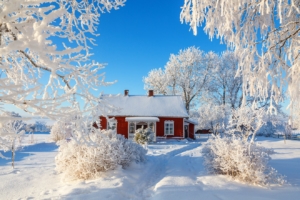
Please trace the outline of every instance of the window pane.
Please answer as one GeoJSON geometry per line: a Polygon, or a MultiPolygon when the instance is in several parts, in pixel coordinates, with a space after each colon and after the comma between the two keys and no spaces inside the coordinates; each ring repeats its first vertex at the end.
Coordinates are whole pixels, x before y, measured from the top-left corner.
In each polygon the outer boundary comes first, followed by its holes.
{"type": "Polygon", "coordinates": [[[117,126],[117,124],[116,120],[108,122],[107,123],[107,129],[110,130],[116,130],[117,126]]]}
{"type": "Polygon", "coordinates": [[[149,127],[154,133],[154,123],[150,123],[149,126],[149,127]]]}
{"type": "Polygon", "coordinates": [[[168,121],[164,123],[165,127],[165,135],[174,135],[174,122],[172,121],[168,121]]]}
{"type": "Polygon", "coordinates": [[[130,131],[130,133],[134,133],[135,129],[134,131],[135,127],[135,124],[134,123],[130,123],[129,133],[130,131]]]}

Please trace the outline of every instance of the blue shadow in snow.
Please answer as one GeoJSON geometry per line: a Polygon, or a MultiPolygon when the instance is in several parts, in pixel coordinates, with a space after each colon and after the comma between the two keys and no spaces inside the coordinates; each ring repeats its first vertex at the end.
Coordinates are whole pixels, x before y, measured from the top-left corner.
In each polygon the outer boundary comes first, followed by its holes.
{"type": "MultiPolygon", "coordinates": [[[[55,150],[59,147],[54,143],[39,143],[37,144],[26,146],[17,151],[16,152],[15,158],[15,162],[22,160],[26,157],[31,155],[32,153],[37,152],[50,152],[55,150]]],[[[10,159],[6,159],[0,158],[0,166],[2,165],[6,165],[6,164],[11,162],[11,155],[12,155],[11,151],[7,151],[7,152],[0,151],[0,153],[10,159]]]]}

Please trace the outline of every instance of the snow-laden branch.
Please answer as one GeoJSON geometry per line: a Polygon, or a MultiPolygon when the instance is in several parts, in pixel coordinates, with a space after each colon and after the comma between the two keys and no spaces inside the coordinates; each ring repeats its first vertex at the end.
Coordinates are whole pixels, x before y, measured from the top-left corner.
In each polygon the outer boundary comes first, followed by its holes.
{"type": "Polygon", "coordinates": [[[89,60],[91,45],[95,44],[94,38],[95,38],[100,15],[113,9],[117,9],[124,4],[126,0],[31,0],[24,1],[14,0],[0,0],[0,101],[9,104],[13,104],[26,111],[56,119],[61,116],[63,117],[74,114],[75,110],[79,108],[78,103],[78,99],[83,99],[85,108],[90,111],[100,103],[99,96],[93,95],[93,91],[96,91],[100,86],[112,84],[104,81],[106,75],[101,71],[105,65],[89,60]],[[68,101],[70,106],[61,106],[68,101]]]}
{"type": "Polygon", "coordinates": [[[204,31],[208,34],[211,39],[215,37],[219,38],[241,56],[238,73],[243,74],[243,89],[247,94],[264,98],[268,98],[268,85],[271,85],[271,101],[279,102],[283,100],[282,95],[285,91],[286,87],[292,103],[299,99],[300,77],[300,0],[242,0],[238,1],[234,0],[185,0],[180,17],[182,22],[188,23],[196,36],[198,26],[204,25],[204,31]]]}

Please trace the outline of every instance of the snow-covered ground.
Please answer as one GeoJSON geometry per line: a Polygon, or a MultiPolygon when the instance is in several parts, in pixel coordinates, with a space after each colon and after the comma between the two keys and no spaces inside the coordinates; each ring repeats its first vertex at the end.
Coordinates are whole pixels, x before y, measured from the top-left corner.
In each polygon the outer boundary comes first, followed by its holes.
{"type": "Polygon", "coordinates": [[[127,168],[105,173],[100,179],[85,181],[65,182],[61,179],[61,175],[56,173],[54,159],[57,153],[57,146],[53,143],[48,142],[49,135],[35,135],[33,145],[31,138],[27,136],[23,141],[27,145],[21,151],[17,152],[16,158],[15,169],[11,169],[10,160],[6,160],[0,159],[0,200],[13,199],[108,199],[163,199],[161,200],[170,199],[174,200],[179,199],[231,199],[281,199],[285,200],[292,199],[298,199],[300,194],[300,141],[287,140],[285,144],[282,139],[259,137],[258,140],[263,146],[269,147],[274,149],[276,153],[272,156],[273,160],[269,163],[282,174],[286,176],[287,184],[283,186],[275,186],[267,188],[245,184],[230,180],[228,177],[217,175],[208,175],[203,166],[203,159],[201,153],[201,144],[206,141],[206,138],[201,138],[196,141],[177,141],[173,140],[165,141],[160,141],[155,144],[148,146],[149,150],[147,155],[148,161],[143,164],[134,164],[127,168]]]}

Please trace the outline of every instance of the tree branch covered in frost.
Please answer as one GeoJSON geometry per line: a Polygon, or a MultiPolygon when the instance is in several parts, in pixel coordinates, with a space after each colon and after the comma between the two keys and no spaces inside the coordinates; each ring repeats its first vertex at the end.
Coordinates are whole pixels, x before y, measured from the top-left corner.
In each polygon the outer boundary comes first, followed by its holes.
{"type": "Polygon", "coordinates": [[[232,114],[231,119],[229,122],[229,129],[227,133],[231,134],[235,134],[239,133],[244,140],[247,141],[250,136],[252,136],[251,142],[254,142],[255,137],[257,132],[267,121],[267,113],[265,108],[261,108],[249,107],[243,106],[245,107],[242,107],[232,111],[232,114]]]}
{"type": "Polygon", "coordinates": [[[242,96],[242,81],[241,77],[236,77],[236,72],[238,68],[238,64],[239,56],[230,51],[225,51],[219,56],[215,54],[214,64],[214,68],[212,69],[211,80],[209,84],[209,90],[207,90],[206,98],[202,99],[210,103],[213,102],[218,105],[227,105],[232,108],[236,108],[241,106],[242,96]]]}
{"type": "Polygon", "coordinates": [[[284,178],[278,174],[276,170],[269,166],[268,163],[271,158],[270,155],[273,151],[265,148],[255,143],[251,143],[242,139],[242,137],[233,135],[230,137],[227,136],[223,138],[219,136],[214,136],[205,143],[202,151],[204,156],[205,162],[206,167],[210,173],[227,175],[232,177],[237,180],[257,185],[267,186],[273,184],[284,184],[285,182],[284,178]]]}
{"type": "Polygon", "coordinates": [[[290,126],[291,124],[292,128],[299,129],[300,131],[300,100],[299,98],[297,102],[296,100],[296,102],[293,106],[291,115],[292,117],[292,119],[290,119],[290,126]]]}
{"type": "Polygon", "coordinates": [[[92,111],[99,102],[99,98],[94,96],[91,91],[95,90],[100,86],[110,84],[104,82],[105,74],[100,72],[105,67],[101,64],[93,61],[89,63],[90,51],[90,46],[95,44],[94,37],[97,36],[96,30],[99,23],[99,18],[102,13],[108,12],[112,9],[117,9],[124,4],[126,0],[76,0],[72,1],[66,0],[30,0],[26,1],[12,0],[1,0],[0,7],[0,101],[8,104],[12,104],[28,112],[33,112],[37,115],[47,116],[54,119],[58,116],[65,116],[74,111],[76,109],[65,108],[61,107],[62,103],[68,101],[72,103],[76,102],[79,97],[85,101],[85,111],[92,111]]]}
{"type": "Polygon", "coordinates": [[[141,162],[145,161],[146,150],[141,146],[126,139],[122,135],[118,134],[111,130],[107,130],[91,129],[89,136],[91,141],[97,145],[93,146],[85,144],[81,144],[71,138],[69,142],[62,140],[60,142],[59,152],[55,159],[56,165],[56,170],[63,173],[64,178],[67,180],[85,179],[90,179],[98,177],[104,172],[118,168],[120,166],[125,167],[134,162],[141,162]]]}
{"type": "Polygon", "coordinates": [[[204,31],[208,34],[210,38],[216,37],[240,54],[241,58],[237,74],[241,73],[243,78],[243,89],[244,93],[261,98],[267,98],[270,94],[271,100],[270,106],[272,109],[272,101],[280,102],[286,86],[292,103],[300,98],[299,94],[300,82],[300,0],[242,0],[238,1],[234,0],[185,0],[180,17],[182,22],[189,23],[195,35],[197,34],[197,27],[204,24],[204,31]],[[268,85],[271,84],[271,93],[268,95],[268,85]]]}
{"type": "Polygon", "coordinates": [[[171,53],[169,60],[165,66],[164,70],[159,69],[155,69],[149,72],[148,76],[144,77],[145,89],[153,89],[156,93],[163,94],[181,95],[185,103],[188,112],[194,100],[198,98],[201,93],[206,87],[208,83],[210,75],[210,70],[213,66],[214,59],[212,51],[205,55],[200,49],[194,47],[190,47],[181,51],[176,55],[171,53]]]}

